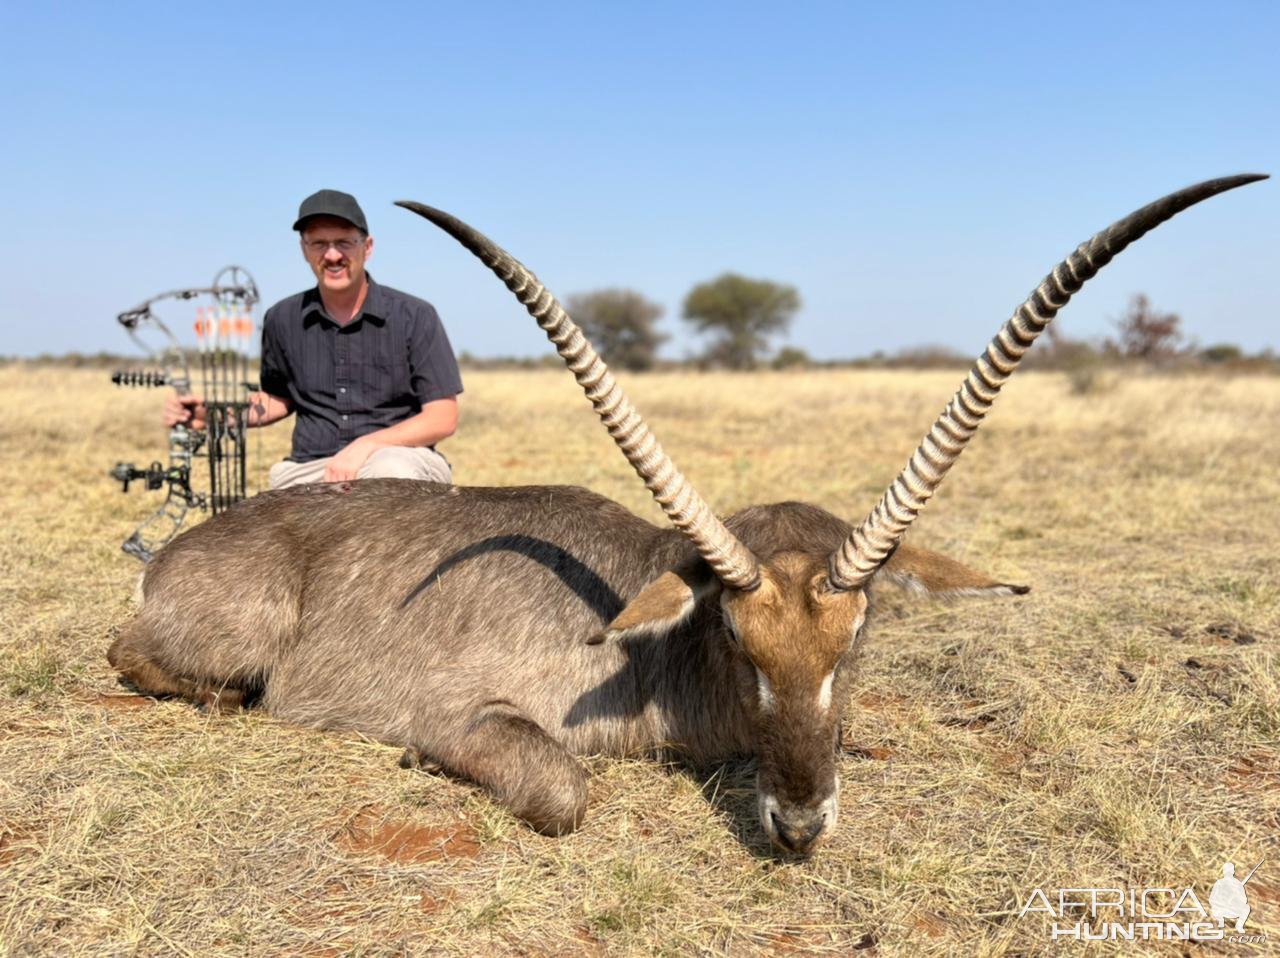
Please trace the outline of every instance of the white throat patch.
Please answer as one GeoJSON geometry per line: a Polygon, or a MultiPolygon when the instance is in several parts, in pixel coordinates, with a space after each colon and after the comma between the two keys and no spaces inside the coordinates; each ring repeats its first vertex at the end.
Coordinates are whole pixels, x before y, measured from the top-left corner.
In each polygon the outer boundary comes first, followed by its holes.
{"type": "Polygon", "coordinates": [[[825,712],[829,710],[831,706],[833,681],[834,681],[834,671],[825,677],[819,691],[818,700],[818,706],[820,711],[825,712]]]}
{"type": "Polygon", "coordinates": [[[757,667],[756,670],[759,700],[760,707],[762,711],[769,712],[773,711],[776,705],[776,698],[770,682],[766,675],[757,667]]]}

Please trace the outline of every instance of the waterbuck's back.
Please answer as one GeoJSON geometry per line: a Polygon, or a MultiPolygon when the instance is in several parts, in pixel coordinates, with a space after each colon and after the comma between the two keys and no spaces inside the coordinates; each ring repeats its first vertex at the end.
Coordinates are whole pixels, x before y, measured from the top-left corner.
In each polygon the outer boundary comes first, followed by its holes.
{"type": "Polygon", "coordinates": [[[655,574],[692,551],[676,532],[658,529],[606,498],[573,487],[460,488],[394,480],[374,480],[350,484],[317,485],[264,494],[189,532],[167,547],[148,570],[141,624],[155,637],[157,660],[194,678],[230,676],[264,685],[263,704],[275,715],[304,724],[357,730],[388,742],[427,744],[448,713],[467,714],[488,702],[510,702],[576,751],[617,751],[650,739],[653,675],[664,653],[614,644],[586,645],[655,574]]]}

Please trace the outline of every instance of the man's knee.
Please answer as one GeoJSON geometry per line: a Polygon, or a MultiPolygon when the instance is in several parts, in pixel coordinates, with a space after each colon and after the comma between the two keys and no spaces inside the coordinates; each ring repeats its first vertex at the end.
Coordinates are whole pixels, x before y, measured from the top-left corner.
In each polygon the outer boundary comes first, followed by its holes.
{"type": "Polygon", "coordinates": [[[429,448],[388,446],[378,450],[369,457],[359,471],[359,478],[402,478],[445,483],[451,482],[451,469],[443,456],[429,448]]]}
{"type": "Polygon", "coordinates": [[[281,489],[304,484],[321,481],[328,459],[324,459],[301,463],[297,463],[287,460],[275,463],[270,469],[268,475],[268,483],[270,490],[281,489]]]}

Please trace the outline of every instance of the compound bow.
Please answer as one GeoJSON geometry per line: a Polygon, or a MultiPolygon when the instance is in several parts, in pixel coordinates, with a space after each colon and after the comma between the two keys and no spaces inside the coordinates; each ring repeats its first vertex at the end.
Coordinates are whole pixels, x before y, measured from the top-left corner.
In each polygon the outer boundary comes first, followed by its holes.
{"type": "Polygon", "coordinates": [[[157,302],[211,297],[213,304],[197,309],[195,328],[201,363],[202,397],[207,414],[204,430],[181,424],[171,427],[168,438],[168,465],[155,461],[141,470],[130,463],[117,463],[110,473],[127,493],[131,481],[142,480],[149,491],[167,488],[166,500],[122,543],[122,550],[146,563],[178,533],[191,508],[220,512],[246,497],[247,461],[244,428],[250,393],[258,387],[249,381],[248,351],[254,327],[250,313],[260,297],[254,280],[241,266],[227,266],[216,274],[212,286],[165,291],[118,315],[117,320],[156,368],[112,373],[116,385],[147,388],[172,386],[179,396],[191,395],[193,386],[187,351],[151,308],[157,302]],[[198,459],[208,463],[208,491],[198,491],[193,485],[193,466],[198,459]],[[158,334],[162,341],[157,349],[149,344],[146,333],[158,334]]]}

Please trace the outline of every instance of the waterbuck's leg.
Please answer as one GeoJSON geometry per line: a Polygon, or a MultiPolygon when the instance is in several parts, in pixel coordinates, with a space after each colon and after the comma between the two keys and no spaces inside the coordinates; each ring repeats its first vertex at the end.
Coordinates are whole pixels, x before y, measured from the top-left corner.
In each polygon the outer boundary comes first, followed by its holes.
{"type": "Polygon", "coordinates": [[[513,705],[495,701],[484,705],[444,736],[436,726],[432,744],[410,746],[400,760],[403,766],[438,763],[451,772],[485,787],[518,817],[543,834],[560,835],[575,831],[585,816],[587,801],[587,773],[569,751],[513,705]]]}
{"type": "Polygon", "coordinates": [[[201,684],[171,673],[158,664],[143,650],[145,634],[143,627],[136,623],[124,632],[110,647],[107,654],[108,662],[120,672],[121,677],[141,693],[158,696],[177,696],[192,701],[202,709],[215,712],[237,709],[244,704],[246,694],[242,689],[201,684]]]}

